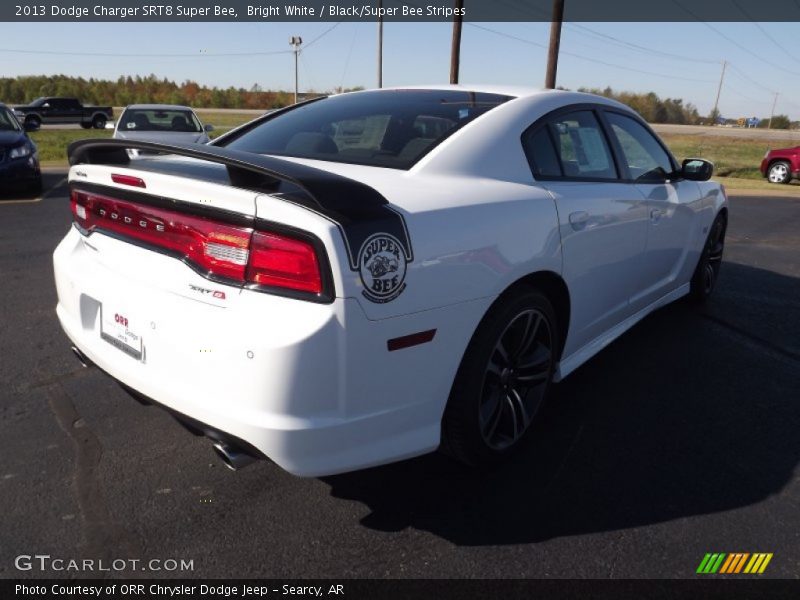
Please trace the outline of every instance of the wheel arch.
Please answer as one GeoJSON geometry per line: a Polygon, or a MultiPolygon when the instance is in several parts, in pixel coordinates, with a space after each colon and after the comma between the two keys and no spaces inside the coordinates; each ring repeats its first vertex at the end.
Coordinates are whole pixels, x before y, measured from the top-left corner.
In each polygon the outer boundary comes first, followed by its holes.
{"type": "Polygon", "coordinates": [[[534,288],[543,293],[551,303],[555,311],[560,336],[558,352],[558,360],[561,357],[569,330],[571,315],[571,301],[568,286],[560,275],[552,271],[537,271],[524,276],[510,284],[500,295],[497,300],[508,296],[522,287],[534,288]]]}

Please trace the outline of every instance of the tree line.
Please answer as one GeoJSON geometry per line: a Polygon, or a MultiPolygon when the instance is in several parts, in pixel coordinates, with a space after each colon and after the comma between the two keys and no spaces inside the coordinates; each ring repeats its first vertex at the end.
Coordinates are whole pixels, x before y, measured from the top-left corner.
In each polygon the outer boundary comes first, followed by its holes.
{"type": "Polygon", "coordinates": [[[139,103],[160,103],[186,105],[203,108],[269,109],[282,107],[293,103],[293,92],[264,90],[256,84],[249,89],[232,87],[222,88],[205,86],[189,80],[179,83],[153,75],[120,77],[116,81],[60,75],[48,76],[23,76],[12,78],[0,78],[0,101],[9,104],[23,104],[42,96],[76,97],[86,104],[121,106],[139,103]]]}
{"type": "Polygon", "coordinates": [[[684,124],[699,124],[703,119],[694,105],[690,103],[684,103],[682,99],[667,98],[663,99],[653,92],[645,93],[624,92],[616,91],[609,87],[603,89],[581,88],[577,91],[596,94],[616,100],[629,106],[637,112],[649,123],[684,124]]]}
{"type": "MultiPolygon", "coordinates": [[[[257,83],[249,89],[232,87],[222,88],[205,86],[189,80],[179,83],[152,75],[146,76],[122,76],[115,81],[62,75],[44,76],[23,76],[12,78],[0,78],[0,101],[10,105],[27,103],[40,96],[56,96],[75,97],[87,104],[122,106],[139,103],[158,103],[187,105],[200,108],[268,109],[285,107],[293,102],[293,92],[264,90],[257,83]]],[[[615,99],[631,107],[650,123],[689,124],[711,123],[716,120],[711,117],[702,117],[695,106],[680,99],[670,98],[663,99],[653,92],[641,93],[617,91],[607,86],[605,89],[581,88],[577,91],[592,93],[615,99]]],[[[774,115],[772,127],[778,129],[794,126],[786,115],[774,115]]],[[[336,88],[335,92],[351,91],[364,88],[336,88]]],[[[758,127],[765,127],[769,119],[762,119],[758,127]]],[[[303,95],[318,95],[313,90],[303,95]]],[[[734,124],[736,119],[727,119],[734,124]]]]}

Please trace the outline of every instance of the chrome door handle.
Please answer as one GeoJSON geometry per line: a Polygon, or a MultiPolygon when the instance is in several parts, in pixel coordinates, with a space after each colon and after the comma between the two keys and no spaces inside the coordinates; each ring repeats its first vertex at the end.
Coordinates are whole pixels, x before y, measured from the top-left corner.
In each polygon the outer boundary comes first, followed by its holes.
{"type": "Polygon", "coordinates": [[[652,209],[650,212],[650,219],[654,222],[658,222],[664,213],[662,210],[658,209],[652,209]]]}
{"type": "Polygon", "coordinates": [[[569,214],[569,221],[573,229],[577,231],[583,229],[586,225],[589,219],[589,214],[585,211],[578,211],[569,214]]]}

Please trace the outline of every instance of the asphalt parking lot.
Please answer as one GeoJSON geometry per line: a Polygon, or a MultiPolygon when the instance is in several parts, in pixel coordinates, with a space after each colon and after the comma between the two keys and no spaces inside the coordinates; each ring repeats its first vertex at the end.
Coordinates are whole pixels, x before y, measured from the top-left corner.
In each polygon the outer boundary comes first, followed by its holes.
{"type": "Polygon", "coordinates": [[[471,472],[436,454],[380,468],[322,479],[298,479],[265,461],[235,474],[218,463],[207,440],[190,435],[161,409],[140,406],[100,372],[82,368],[72,356],[56,319],[51,253],[69,226],[69,207],[61,173],[47,173],[44,198],[0,199],[0,492],[0,577],[43,577],[63,574],[16,571],[14,557],[34,553],[66,558],[189,559],[195,563],[192,573],[148,573],[155,576],[236,577],[633,577],[691,577],[706,552],[774,552],[764,577],[799,577],[800,562],[800,198],[733,196],[724,266],[715,298],[704,310],[680,302],[651,316],[557,386],[526,447],[509,463],[491,472],[471,472]]]}

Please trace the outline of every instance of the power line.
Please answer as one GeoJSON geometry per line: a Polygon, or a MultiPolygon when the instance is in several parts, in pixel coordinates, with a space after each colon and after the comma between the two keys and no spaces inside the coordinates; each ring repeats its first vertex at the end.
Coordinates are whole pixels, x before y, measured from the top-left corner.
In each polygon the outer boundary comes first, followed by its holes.
{"type": "Polygon", "coordinates": [[[358,24],[353,22],[353,35],[347,56],[345,62],[340,85],[340,88],[344,89],[344,83],[347,72],[356,40],[358,31],[358,24]]]}
{"type": "MultiPolygon", "coordinates": [[[[640,73],[669,79],[705,83],[711,83],[711,81],[694,78],[690,78],[663,74],[634,68],[587,57],[574,53],[563,50],[559,53],[586,61],[632,72],[640,73]]],[[[548,48],[545,45],[486,27],[475,23],[466,23],[467,25],[493,33],[523,43],[542,48],[548,48]]]]}
{"type": "Polygon", "coordinates": [[[774,93],[770,88],[757,81],[751,77],[741,69],[735,66],[737,65],[728,62],[729,66],[732,68],[736,75],[761,89],[767,90],[770,95],[774,93]]]}
{"type": "MultiPolygon", "coordinates": [[[[741,13],[747,17],[750,22],[759,29],[763,35],[773,43],[784,55],[788,56],[797,62],[797,58],[795,58],[794,53],[788,50],[770,35],[761,25],[761,24],[754,20],[736,0],[733,0],[734,5],[739,9],[741,13]]],[[[800,9],[800,4],[797,5],[800,9]]]]}
{"type": "Polygon", "coordinates": [[[791,75],[800,76],[800,73],[788,70],[785,66],[776,63],[763,57],[742,45],[736,40],[732,38],[707,22],[700,19],[697,15],[687,8],[677,0],[672,0],[672,2],[705,26],[730,43],[737,47],[742,51],[750,55],[763,63],[771,66],[791,75]]]}
{"type": "Polygon", "coordinates": [[[321,34],[309,42],[304,46],[304,50],[306,50],[311,46],[333,30],[337,27],[343,23],[341,21],[336,23],[321,34]]]}
{"type": "Polygon", "coordinates": [[[229,53],[211,53],[201,51],[197,53],[167,54],[116,53],[83,52],[61,51],[31,50],[12,49],[0,48],[0,53],[12,53],[36,55],[56,55],[79,56],[102,57],[156,58],[179,58],[226,57],[235,57],[258,56],[277,55],[291,53],[289,50],[275,51],[260,51],[229,53]]]}
{"type": "Polygon", "coordinates": [[[649,54],[666,58],[694,63],[717,64],[718,61],[699,59],[645,47],[631,42],[626,41],[604,33],[597,31],[576,23],[570,23],[566,26],[578,33],[585,35],[591,35],[596,37],[603,38],[600,41],[630,48],[649,54]]]}
{"type": "Polygon", "coordinates": [[[726,91],[730,91],[739,96],[751,102],[759,104],[769,104],[770,100],[761,100],[755,99],[741,92],[737,89],[729,85],[725,87],[726,91]]]}

